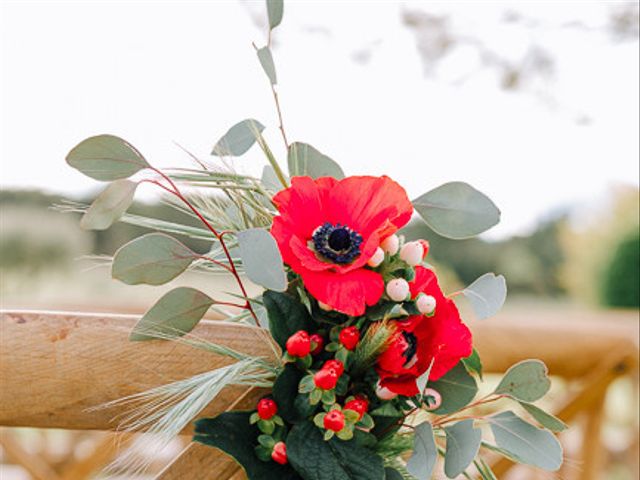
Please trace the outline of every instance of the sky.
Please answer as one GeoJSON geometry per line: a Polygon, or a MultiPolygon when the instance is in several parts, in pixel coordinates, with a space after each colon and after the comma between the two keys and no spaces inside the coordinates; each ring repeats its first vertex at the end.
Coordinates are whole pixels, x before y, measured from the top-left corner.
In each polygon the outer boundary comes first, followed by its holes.
{"type": "MultiPolygon", "coordinates": [[[[405,186],[411,199],[449,180],[467,181],[491,197],[502,210],[502,223],[489,235],[496,238],[529,232],[541,219],[568,207],[595,208],[612,184],[639,184],[638,40],[616,40],[607,29],[607,13],[615,2],[407,2],[363,1],[285,2],[284,20],[274,33],[273,48],[285,126],[289,139],[308,142],[340,163],[347,174],[387,174],[405,186]],[[401,21],[406,10],[419,10],[442,20],[451,38],[459,39],[435,65],[426,69],[417,47],[418,36],[401,21]],[[532,46],[550,56],[552,68],[530,79],[517,91],[504,91],[496,68],[483,68],[479,47],[514,65],[529,61],[532,46]]],[[[203,158],[208,158],[213,144],[231,125],[245,118],[256,118],[268,127],[264,134],[279,159],[286,159],[270,91],[251,44],[264,45],[266,38],[263,1],[109,1],[3,1],[1,13],[2,65],[0,184],[3,188],[38,188],[78,197],[101,186],[64,164],[65,153],[84,138],[104,132],[119,135],[135,145],[154,166],[191,166],[189,158],[176,146],[176,142],[203,158]]],[[[265,160],[256,147],[233,163],[239,171],[258,175],[265,160]]],[[[146,186],[140,190],[143,199],[154,194],[146,186]]]]}

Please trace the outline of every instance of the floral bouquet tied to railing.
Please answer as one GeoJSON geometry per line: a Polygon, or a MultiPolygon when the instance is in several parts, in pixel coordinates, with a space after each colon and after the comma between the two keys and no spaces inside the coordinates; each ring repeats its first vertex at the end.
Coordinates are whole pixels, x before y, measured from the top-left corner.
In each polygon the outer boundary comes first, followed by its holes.
{"type": "Polygon", "coordinates": [[[282,21],[282,1],[268,1],[269,42],[256,53],[271,85],[287,155],[288,176],[262,136],[263,124],[250,118],[235,125],[213,146],[214,157],[238,157],[257,143],[269,162],[261,179],[193,158],[197,168],[157,169],[137,149],[117,136],[101,135],[85,139],[68,154],[67,163],[94,179],[111,182],[90,207],[75,205],[69,209],[83,212],[82,227],[103,230],[117,220],[155,230],[121,247],[113,257],[112,276],[127,284],[163,285],[189,269],[230,274],[239,287],[234,297],[222,302],[192,287],[170,289],[142,318],[131,333],[131,341],[156,339],[177,341],[234,359],[230,365],[121,400],[140,403],[125,421],[125,427],[153,432],[161,446],[196,419],[195,441],[222,449],[242,465],[250,479],[363,480],[429,479],[441,455],[447,478],[465,477],[496,478],[479,452],[485,451],[548,470],[559,469],[563,452],[553,433],[564,429],[562,422],[534,405],[551,387],[544,364],[536,359],[515,364],[491,393],[475,399],[483,369],[469,329],[462,320],[454,299],[466,298],[480,320],[498,312],[506,296],[505,278],[486,273],[466,289],[448,296],[442,291],[434,267],[428,263],[428,240],[406,241],[398,233],[416,213],[438,234],[459,240],[478,234],[498,223],[499,211],[487,197],[462,181],[447,183],[411,201],[401,186],[386,176],[345,176],[337,163],[307,144],[287,141],[276,88],[277,80],[270,48],[271,32],[282,21]],[[228,320],[258,325],[275,353],[272,358],[255,357],[202,339],[189,333],[211,308],[228,320]],[[138,184],[151,183],[166,193],[169,204],[200,222],[183,224],[126,213],[138,184]],[[271,389],[252,411],[231,411],[212,418],[195,419],[225,386],[236,384],[271,389]],[[512,411],[479,415],[476,408],[501,399],[511,399],[521,413],[545,428],[539,428],[512,411]],[[208,241],[208,252],[198,254],[173,236],[208,241]],[[266,289],[260,296],[250,297],[242,279],[247,278],[266,289]]]}

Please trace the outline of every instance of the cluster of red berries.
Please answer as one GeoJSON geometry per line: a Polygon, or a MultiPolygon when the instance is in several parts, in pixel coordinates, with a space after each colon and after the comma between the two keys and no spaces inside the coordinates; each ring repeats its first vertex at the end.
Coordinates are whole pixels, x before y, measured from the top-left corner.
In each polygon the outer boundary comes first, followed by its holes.
{"type": "Polygon", "coordinates": [[[324,390],[330,390],[334,388],[344,371],[344,364],[338,360],[327,360],[320,370],[314,374],[313,378],[315,386],[324,390]]]}
{"type": "Polygon", "coordinates": [[[310,354],[315,355],[321,352],[324,346],[324,340],[322,336],[318,334],[309,335],[309,333],[303,330],[301,330],[290,336],[286,343],[286,349],[288,354],[292,357],[303,358],[310,354]]]}
{"type": "MultiPolygon", "coordinates": [[[[261,422],[269,422],[275,419],[278,411],[277,403],[272,398],[262,398],[257,405],[257,416],[261,422]]],[[[282,465],[286,464],[288,462],[286,448],[286,444],[282,441],[278,441],[272,444],[274,445],[268,444],[271,449],[271,455],[272,460],[282,465]]]]}

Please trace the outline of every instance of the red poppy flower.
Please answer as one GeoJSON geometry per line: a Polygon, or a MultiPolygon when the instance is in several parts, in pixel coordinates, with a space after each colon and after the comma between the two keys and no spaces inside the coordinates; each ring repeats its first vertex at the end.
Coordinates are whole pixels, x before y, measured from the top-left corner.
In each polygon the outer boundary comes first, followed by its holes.
{"type": "Polygon", "coordinates": [[[271,232],[277,241],[285,263],[301,276],[305,286],[317,300],[340,312],[354,316],[363,314],[367,305],[375,305],[383,294],[384,284],[381,274],[364,267],[383,240],[403,226],[411,219],[413,208],[404,190],[396,183],[387,177],[353,176],[339,181],[329,177],[324,177],[314,180],[309,177],[293,177],[289,188],[279,192],[273,200],[280,213],[274,220],[271,232]]]}
{"type": "Polygon", "coordinates": [[[382,386],[400,395],[411,396],[419,393],[415,380],[426,371],[433,360],[433,365],[429,377],[430,381],[437,380],[450,370],[463,358],[472,354],[472,340],[471,333],[461,319],[455,303],[444,296],[438,284],[435,274],[429,269],[417,266],[415,279],[410,284],[412,299],[420,292],[433,296],[436,300],[436,307],[433,316],[429,317],[420,315],[412,316],[405,320],[395,322],[397,329],[394,340],[383,354],[379,357],[376,369],[380,377],[382,386]]]}

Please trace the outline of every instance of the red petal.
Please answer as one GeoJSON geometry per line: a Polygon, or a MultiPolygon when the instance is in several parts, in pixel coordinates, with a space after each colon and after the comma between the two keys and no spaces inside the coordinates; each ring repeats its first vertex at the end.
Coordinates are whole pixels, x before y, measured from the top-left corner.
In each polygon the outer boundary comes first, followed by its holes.
{"type": "Polygon", "coordinates": [[[387,388],[394,393],[410,397],[418,394],[419,390],[416,383],[416,377],[412,376],[402,376],[398,377],[389,377],[381,378],[380,385],[387,388]]]}
{"type": "Polygon", "coordinates": [[[345,274],[326,271],[318,272],[306,270],[300,272],[304,284],[314,298],[340,312],[353,316],[363,315],[366,305],[370,306],[377,303],[384,291],[384,282],[381,275],[373,271],[365,269],[354,270],[345,274]]]}

